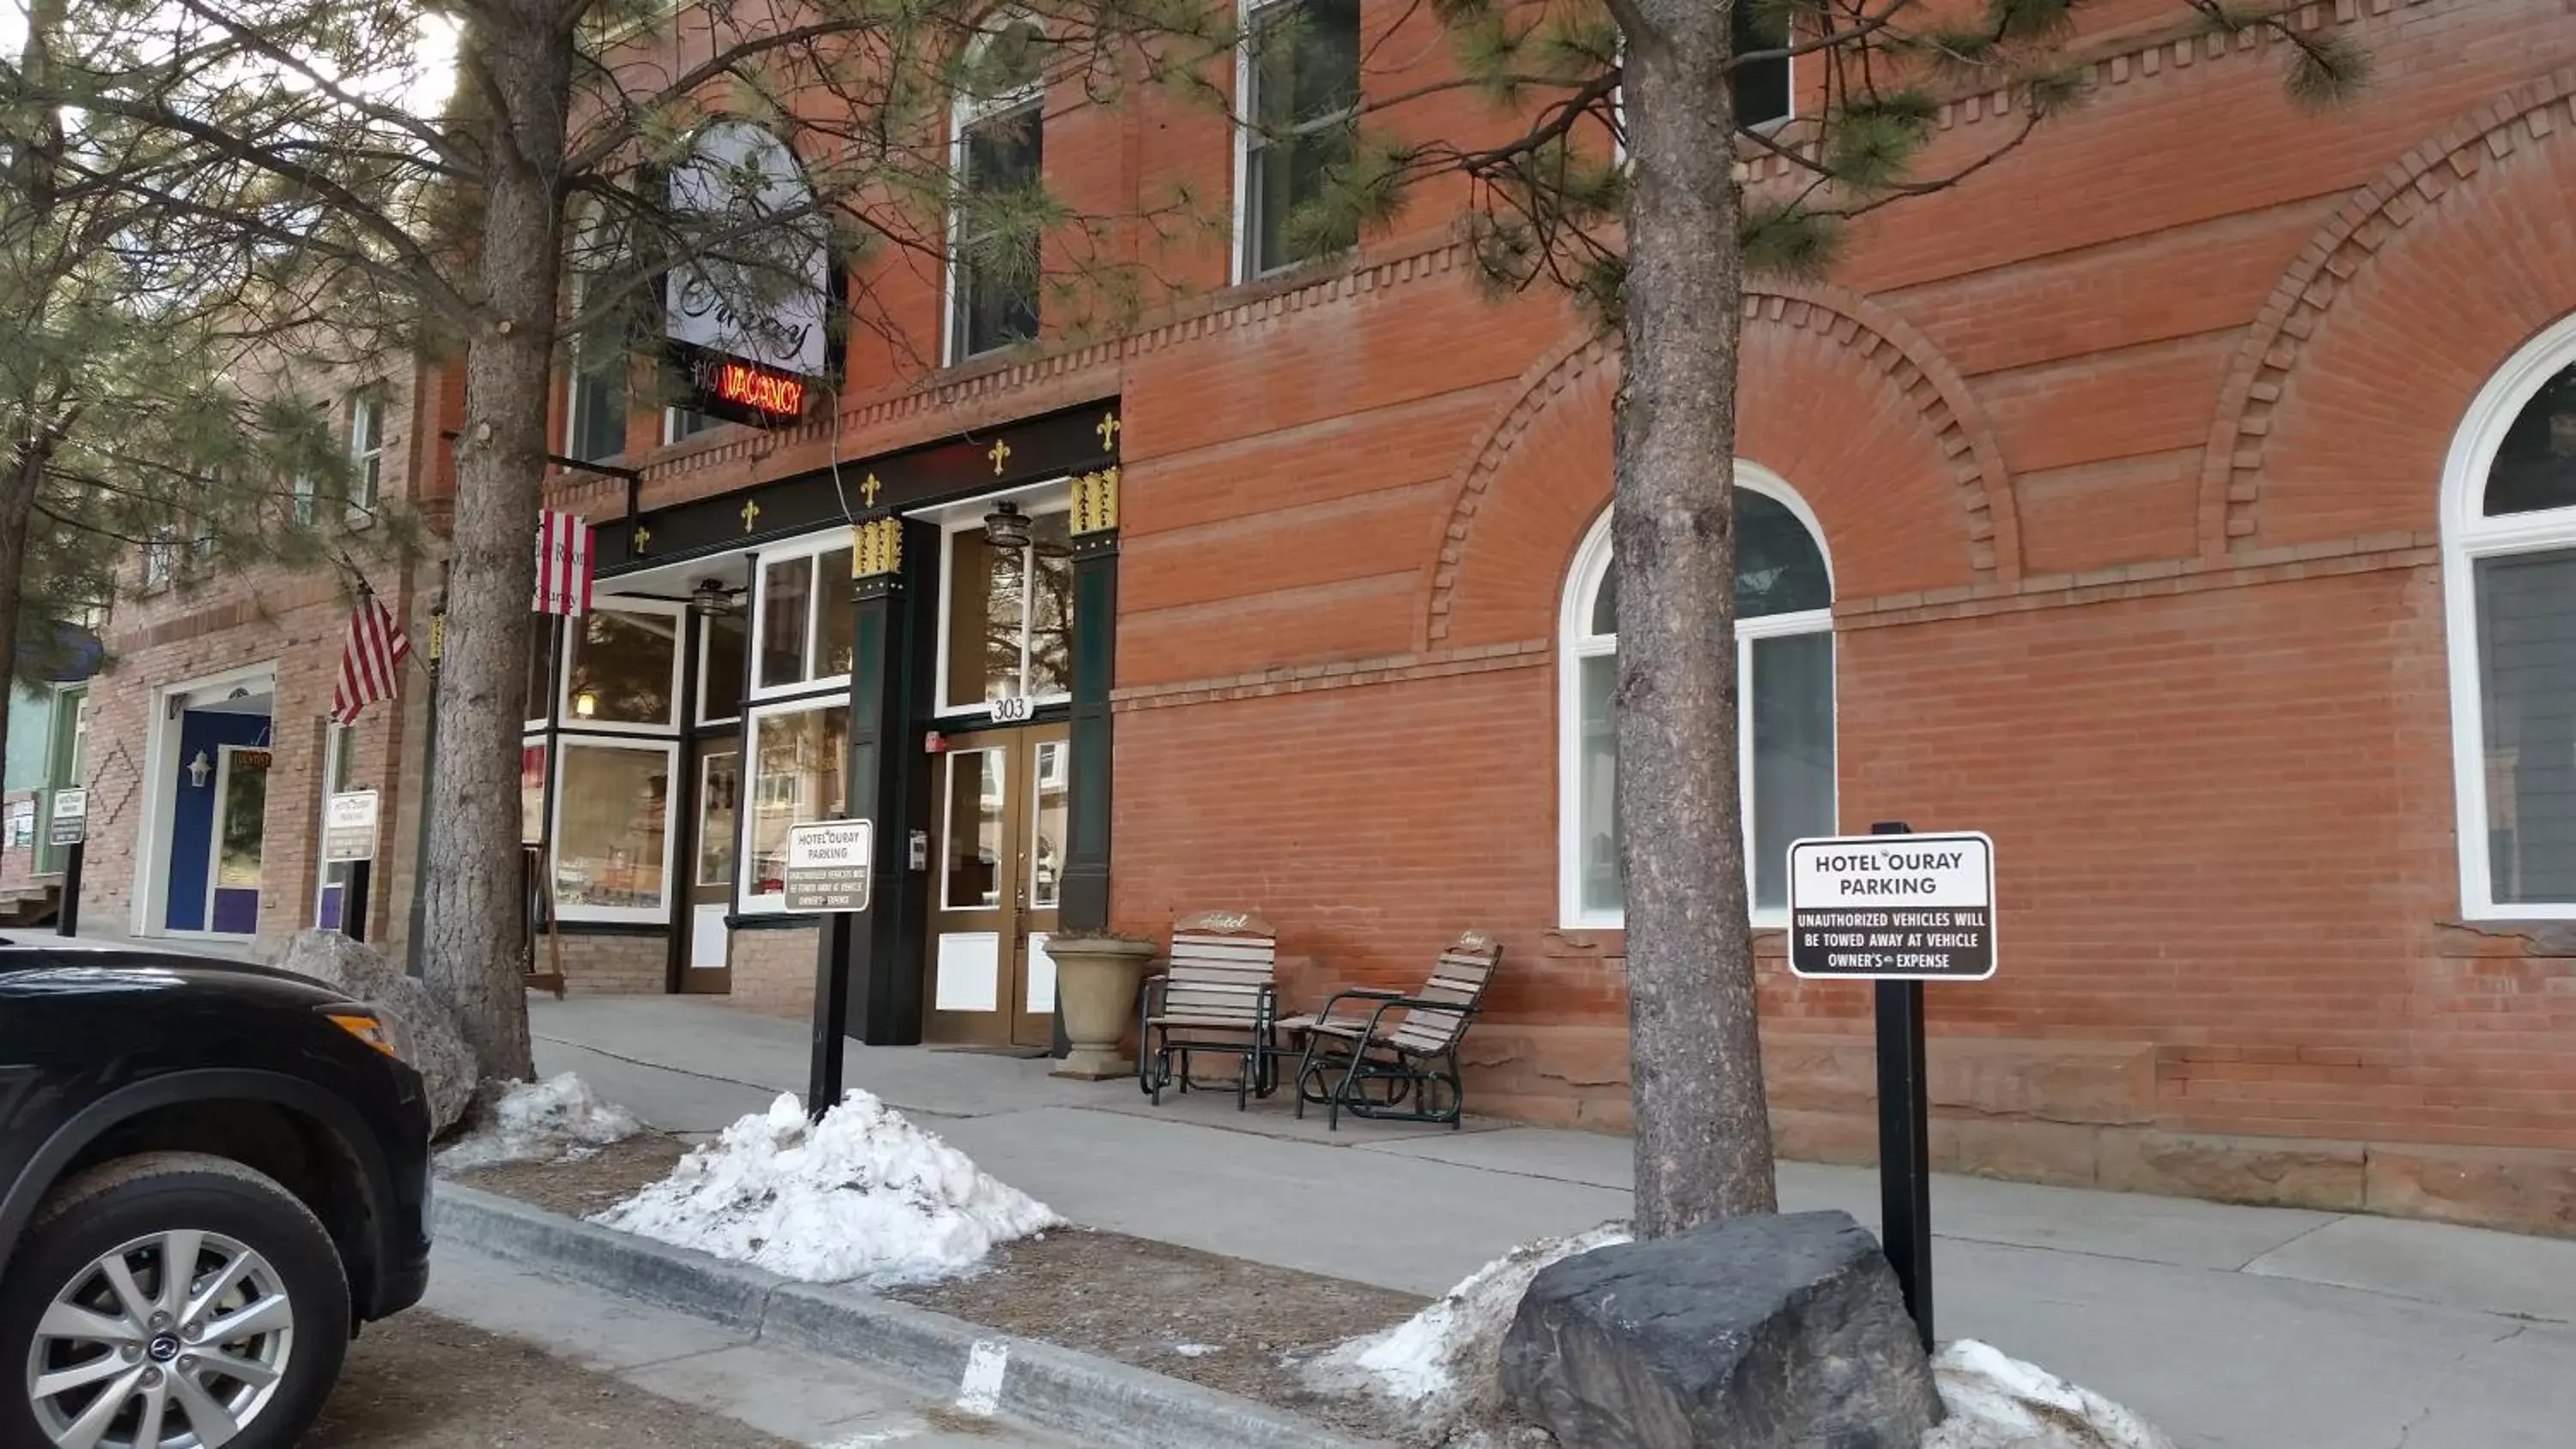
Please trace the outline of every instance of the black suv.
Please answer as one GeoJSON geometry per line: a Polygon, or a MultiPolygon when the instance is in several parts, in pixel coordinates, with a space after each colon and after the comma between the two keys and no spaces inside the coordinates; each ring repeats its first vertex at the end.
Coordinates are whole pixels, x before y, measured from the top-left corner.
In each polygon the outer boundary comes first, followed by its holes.
{"type": "Polygon", "coordinates": [[[374,1013],[303,978],[196,957],[0,942],[0,1445],[8,1449],[287,1449],[327,1398],[356,1326],[413,1305],[426,1289],[429,1114],[422,1086],[374,1013]]]}

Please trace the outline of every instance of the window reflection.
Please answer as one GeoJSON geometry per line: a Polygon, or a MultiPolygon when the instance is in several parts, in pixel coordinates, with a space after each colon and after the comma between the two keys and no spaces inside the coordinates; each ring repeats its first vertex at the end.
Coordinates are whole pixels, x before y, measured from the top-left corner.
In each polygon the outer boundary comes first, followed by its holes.
{"type": "Polygon", "coordinates": [[[574,623],[566,684],[567,724],[627,724],[669,726],[675,724],[672,690],[680,621],[677,615],[596,609],[574,623]]]}
{"type": "Polygon", "coordinates": [[[947,668],[945,708],[969,708],[1001,699],[1061,697],[1070,691],[1074,606],[1069,513],[1038,514],[1031,519],[1032,546],[1024,549],[995,550],[977,529],[952,534],[947,587],[947,668]]]}
{"type": "Polygon", "coordinates": [[[1061,741],[1037,744],[1034,751],[1035,791],[1032,832],[1030,906],[1035,909],[1054,909],[1060,904],[1069,814],[1069,746],[1061,741]]]}
{"type": "Polygon", "coordinates": [[[1001,895],[1001,854],[1004,842],[1004,752],[998,749],[953,752],[944,758],[947,772],[945,851],[942,903],[946,909],[981,909],[999,906],[1001,895]]]}
{"type": "Polygon", "coordinates": [[[669,751],[602,746],[563,741],[555,861],[556,901],[560,906],[657,912],[664,904],[666,847],[671,768],[669,751]]]}
{"type": "Polygon", "coordinates": [[[754,767],[751,804],[749,894],[754,898],[781,894],[788,832],[793,825],[837,817],[844,808],[843,774],[848,745],[848,707],[840,705],[758,717],[753,728],[754,767]]]}

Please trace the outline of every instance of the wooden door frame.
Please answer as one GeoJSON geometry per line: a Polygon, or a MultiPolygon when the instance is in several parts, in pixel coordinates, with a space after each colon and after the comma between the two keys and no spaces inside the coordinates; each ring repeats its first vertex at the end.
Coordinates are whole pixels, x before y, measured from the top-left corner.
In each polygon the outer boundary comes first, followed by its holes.
{"type": "Polygon", "coordinates": [[[686,853],[674,863],[673,933],[676,940],[675,991],[685,995],[729,995],[731,991],[730,950],[731,925],[740,875],[747,731],[738,722],[694,731],[683,752],[686,798],[689,804],[686,853]],[[707,761],[722,754],[735,757],[734,868],[721,883],[701,882],[698,870],[707,839],[708,817],[703,796],[707,761]],[[718,903],[712,894],[720,890],[728,924],[727,965],[716,968],[698,968],[693,965],[697,918],[701,908],[718,903]]]}
{"type": "MultiPolygon", "coordinates": [[[[1045,1049],[1053,1035],[1053,1012],[1031,1013],[1026,1007],[1033,916],[1043,913],[1027,905],[1029,880],[1033,866],[1034,768],[1037,746],[1051,742],[1069,746],[1068,727],[1061,721],[990,729],[949,737],[933,775],[929,923],[923,942],[924,1038],[944,1043],[1045,1049]],[[945,895],[951,842],[951,776],[956,756],[998,751],[1002,758],[1002,837],[993,908],[966,910],[948,908],[945,895]],[[938,952],[944,935],[988,932],[996,936],[995,1008],[988,1012],[940,1011],[937,1007],[938,952]]],[[[1043,914],[1060,913],[1060,903],[1043,914]]]]}

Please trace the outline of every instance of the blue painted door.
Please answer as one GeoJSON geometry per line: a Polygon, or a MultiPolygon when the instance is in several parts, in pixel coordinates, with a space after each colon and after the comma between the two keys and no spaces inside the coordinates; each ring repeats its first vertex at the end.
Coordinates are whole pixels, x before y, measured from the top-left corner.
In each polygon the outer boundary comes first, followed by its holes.
{"type": "MultiPolygon", "coordinates": [[[[186,710],[182,717],[175,770],[173,823],[165,928],[176,931],[222,930],[247,934],[257,929],[258,887],[213,890],[219,817],[218,787],[223,785],[222,746],[267,749],[270,721],[266,715],[186,710]],[[203,783],[193,780],[191,768],[203,756],[203,783]]],[[[232,877],[241,878],[241,825],[235,824],[232,877]]],[[[265,759],[250,762],[235,754],[236,764],[265,770],[265,759]]],[[[250,843],[256,860],[258,822],[252,821],[250,843]]]]}

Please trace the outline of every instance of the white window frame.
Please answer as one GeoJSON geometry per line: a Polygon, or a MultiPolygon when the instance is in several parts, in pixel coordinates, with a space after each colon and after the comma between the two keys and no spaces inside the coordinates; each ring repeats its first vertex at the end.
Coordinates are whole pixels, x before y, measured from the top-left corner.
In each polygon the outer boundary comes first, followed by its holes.
{"type": "MultiPolygon", "coordinates": [[[[522,735],[522,770],[526,750],[532,748],[539,750],[544,758],[540,782],[540,815],[545,812],[554,785],[553,774],[557,759],[553,735],[540,728],[532,728],[522,735]]],[[[545,839],[533,841],[523,839],[520,843],[522,850],[532,846],[542,847],[546,877],[551,892],[553,838],[550,824],[545,826],[545,839]]],[[[525,816],[523,807],[520,814],[520,828],[524,834],[525,816]]],[[[524,805],[523,799],[513,803],[524,805]]]]}
{"type": "MultiPolygon", "coordinates": [[[[311,921],[317,928],[320,924],[322,905],[330,885],[334,865],[346,866],[346,862],[333,862],[322,858],[321,844],[326,840],[331,796],[348,788],[339,765],[340,752],[344,746],[349,750],[352,766],[355,761],[355,726],[328,720],[325,727],[321,756],[322,806],[322,823],[316,827],[315,876],[311,921]]],[[[344,886],[342,931],[349,923],[346,916],[347,894],[344,886]]]]}
{"type": "Polygon", "coordinates": [[[999,896],[1001,876],[996,870],[996,901],[951,905],[945,897],[949,877],[947,853],[957,845],[957,828],[954,815],[953,777],[957,761],[965,756],[1001,756],[1004,837],[1003,850],[1013,848],[1007,836],[1007,814],[1011,786],[1009,776],[1011,748],[1005,743],[942,752],[935,776],[940,816],[937,838],[943,855],[934,864],[933,900],[939,915],[992,911],[1006,908],[999,896]]]}
{"type": "Polygon", "coordinates": [[[770,602],[765,584],[766,571],[772,564],[801,559],[815,559],[836,549],[854,548],[854,538],[848,529],[806,535],[762,548],[751,558],[749,591],[752,603],[747,647],[752,688],[745,693],[745,714],[760,705],[828,691],[846,694],[851,675],[848,671],[817,677],[810,674],[817,662],[823,578],[818,564],[809,572],[813,583],[805,601],[806,625],[802,650],[809,677],[792,683],[770,684],[762,679],[762,643],[770,602]]]}
{"type": "Polygon", "coordinates": [[[690,893],[723,885],[739,894],[743,863],[740,850],[746,792],[748,752],[745,739],[739,735],[734,740],[702,743],[697,752],[698,765],[692,804],[699,812],[706,809],[707,790],[712,763],[729,758],[735,762],[734,808],[736,813],[736,849],[730,879],[706,880],[701,869],[704,863],[707,838],[703,833],[695,843],[688,867],[690,893]]]}
{"type": "Polygon", "coordinates": [[[149,594],[171,587],[177,578],[180,546],[174,529],[167,525],[154,525],[148,532],[142,551],[139,592],[149,594]]]}
{"type": "MultiPolygon", "coordinates": [[[[753,833],[757,812],[759,730],[771,720],[850,705],[846,689],[836,694],[820,694],[747,707],[738,746],[740,759],[737,793],[737,844],[734,889],[735,913],[740,916],[787,915],[784,893],[754,894],[752,879],[753,833]]],[[[815,815],[814,820],[832,819],[827,815],[815,815]]],[[[844,779],[846,811],[846,794],[851,782],[844,779]]]]}
{"type": "MultiPolygon", "coordinates": [[[[691,703],[692,717],[698,727],[709,727],[735,724],[741,720],[749,698],[746,688],[734,712],[721,716],[710,716],[707,712],[707,686],[714,616],[700,619],[696,642],[696,680],[691,703]]],[[[745,633],[746,670],[756,668],[756,659],[752,656],[754,619],[753,609],[747,605],[738,616],[743,622],[745,633]]],[[[747,587],[743,597],[748,601],[753,591],[747,587]]]]}
{"type": "Polygon", "coordinates": [[[2559,372],[2576,363],[2576,316],[2570,316],[2535,337],[2500,368],[2473,401],[2448,451],[2442,483],[2441,519],[2445,602],[2452,713],[2461,911],[2470,920],[2576,920],[2576,902],[2498,902],[2494,896],[2489,854],[2481,658],[2474,574],[2477,559],[2543,552],[2576,552],[2576,507],[2494,517],[2483,515],[2488,473],[2508,432],[2540,391],[2559,372]]]}
{"type": "MultiPolygon", "coordinates": [[[[1253,239],[1250,234],[1250,166],[1257,126],[1257,99],[1254,94],[1257,19],[1262,12],[1297,4],[1302,0],[1237,0],[1239,42],[1235,47],[1235,102],[1239,115],[1234,127],[1234,153],[1232,279],[1237,285],[1288,272],[1321,257],[1300,259],[1266,271],[1257,268],[1253,239]]],[[[1344,112],[1310,123],[1314,128],[1338,122],[1344,112]]],[[[1362,8],[1362,59],[1366,60],[1365,12],[1362,8]]],[[[1366,105],[1364,66],[1361,105],[1366,105]]]]}
{"type": "MultiPolygon", "coordinates": [[[[562,448],[565,455],[586,462],[602,462],[623,456],[627,450],[622,446],[610,454],[595,458],[581,458],[579,447],[587,418],[583,404],[584,392],[581,383],[583,374],[576,363],[568,363],[564,373],[565,401],[562,448]]],[[[580,341],[577,337],[570,340],[576,350],[580,341]]]]}
{"type": "MultiPolygon", "coordinates": [[[[552,658],[549,671],[549,688],[558,696],[568,683],[567,654],[569,643],[569,630],[560,627],[558,621],[564,616],[536,614],[530,625],[537,632],[540,648],[552,647],[552,658]]],[[[532,734],[544,732],[554,721],[549,717],[523,720],[523,732],[532,734]]],[[[561,700],[550,698],[549,708],[559,707],[561,700]]]]}
{"type": "MultiPolygon", "coordinates": [[[[211,781],[213,790],[201,929],[193,932],[173,931],[168,934],[208,937],[225,940],[251,940],[257,936],[256,926],[250,933],[216,931],[213,923],[223,845],[224,806],[235,754],[256,753],[268,754],[273,778],[275,760],[273,744],[216,744],[216,767],[211,781]]],[[[265,795],[263,801],[261,883],[257,889],[264,901],[266,885],[265,834],[265,795]]]]}
{"type": "MultiPolygon", "coordinates": [[[[1006,117],[1023,108],[1035,108],[1043,139],[1045,80],[1040,79],[998,96],[978,100],[960,92],[951,105],[950,176],[964,178],[968,130],[979,124],[1006,117]]],[[[946,219],[948,242],[944,263],[942,296],[943,358],[951,366],[1007,350],[1009,344],[969,354],[956,311],[960,276],[958,236],[962,229],[958,209],[952,206],[946,219]]],[[[1037,24],[1035,17],[1015,12],[995,17],[994,29],[976,40],[969,55],[979,54],[1000,34],[1016,24],[1037,24]]]]}
{"type": "Polygon", "coordinates": [[[595,600],[586,614],[568,618],[562,632],[561,651],[556,662],[555,719],[560,728],[586,734],[671,735],[680,729],[686,634],[686,604],[613,595],[595,600]],[[671,653],[672,665],[669,689],[670,713],[658,723],[613,722],[578,716],[572,709],[574,682],[569,666],[574,646],[574,629],[586,629],[591,616],[601,614],[650,614],[671,618],[675,632],[671,653]]]}
{"type": "Polygon", "coordinates": [[[678,796],[681,780],[677,771],[678,741],[603,734],[561,732],[548,743],[547,764],[551,801],[546,858],[546,878],[550,902],[557,921],[647,924],[666,924],[671,920],[676,872],[676,820],[685,803],[678,796]],[[664,865],[660,907],[653,908],[574,905],[560,901],[560,862],[563,832],[562,817],[566,800],[563,777],[566,754],[577,749],[609,749],[661,754],[665,758],[667,789],[663,843],[664,865]]]}
{"type": "Polygon", "coordinates": [[[675,405],[666,405],[663,410],[661,437],[664,446],[673,446],[702,436],[725,424],[727,420],[675,405]],[[685,434],[681,429],[681,420],[683,413],[704,419],[706,425],[685,434]]]}
{"type": "MultiPolygon", "coordinates": [[[[579,364],[580,338],[577,334],[568,338],[567,362],[564,371],[564,413],[562,450],[566,457],[580,458],[579,445],[587,419],[583,405],[582,370],[579,364]]],[[[584,208],[572,226],[577,239],[585,241],[605,225],[604,208],[595,204],[584,208]]],[[[570,307],[577,312],[583,305],[586,279],[576,268],[566,286],[570,307]]],[[[628,450],[622,445],[604,458],[586,458],[581,461],[596,462],[622,456],[628,450]]],[[[631,385],[621,388],[626,406],[619,410],[626,414],[633,402],[631,385]]]]}
{"type": "MultiPolygon", "coordinates": [[[[955,537],[965,532],[982,532],[982,506],[957,512],[942,520],[934,679],[935,716],[942,719],[991,715],[994,702],[989,700],[950,705],[950,649],[955,537]]],[[[1071,492],[1060,483],[1046,486],[1063,492],[1040,492],[1033,498],[1026,490],[1005,495],[1033,519],[1071,512],[1071,492]]],[[[1030,708],[1037,709],[1070,702],[1069,680],[1067,690],[1029,697],[1030,708]]],[[[1030,654],[1026,599],[1021,634],[1021,677],[1024,684],[1029,674],[1030,654]]],[[[1034,545],[1026,551],[1032,578],[1037,564],[1034,545]]],[[[980,501],[986,506],[1000,499],[980,501]]]]}
{"type": "MultiPolygon", "coordinates": [[[[1616,654],[1616,637],[1591,634],[1589,617],[1612,560],[1611,509],[1604,508],[1589,529],[1575,557],[1561,601],[1558,637],[1558,921],[1561,929],[1623,930],[1624,910],[1587,909],[1583,901],[1581,817],[1582,730],[1579,664],[1584,658],[1616,654]]],[[[1754,755],[1750,747],[1755,701],[1751,687],[1753,642],[1763,639],[1834,632],[1832,607],[1737,620],[1739,796],[1748,900],[1754,883],[1754,755]]],[[[1833,562],[1823,529],[1805,501],[1779,476],[1747,460],[1737,459],[1734,486],[1779,501],[1808,530],[1824,563],[1829,587],[1833,587],[1833,562]]],[[[1762,929],[1786,926],[1786,909],[1756,907],[1751,910],[1751,924],[1762,929]]],[[[1839,658],[1833,673],[1835,736],[1840,736],[1839,658]]],[[[1839,750],[1836,750],[1835,810],[1839,814],[1839,750]]]]}
{"type": "Polygon", "coordinates": [[[352,525],[363,524],[381,501],[386,422],[389,411],[388,397],[382,387],[372,384],[350,394],[348,445],[353,478],[347,509],[352,525]]]}
{"type": "MultiPolygon", "coordinates": [[[[1798,106],[1798,57],[1792,56],[1787,59],[1788,81],[1787,87],[1788,109],[1779,116],[1744,128],[1762,134],[1775,134],[1801,116],[1798,106]]],[[[1616,125],[1612,136],[1614,161],[1624,162],[1629,155],[1624,140],[1625,123],[1624,84],[1613,88],[1610,98],[1616,125]]],[[[1624,41],[1617,57],[1624,75],[1624,41]]]]}

